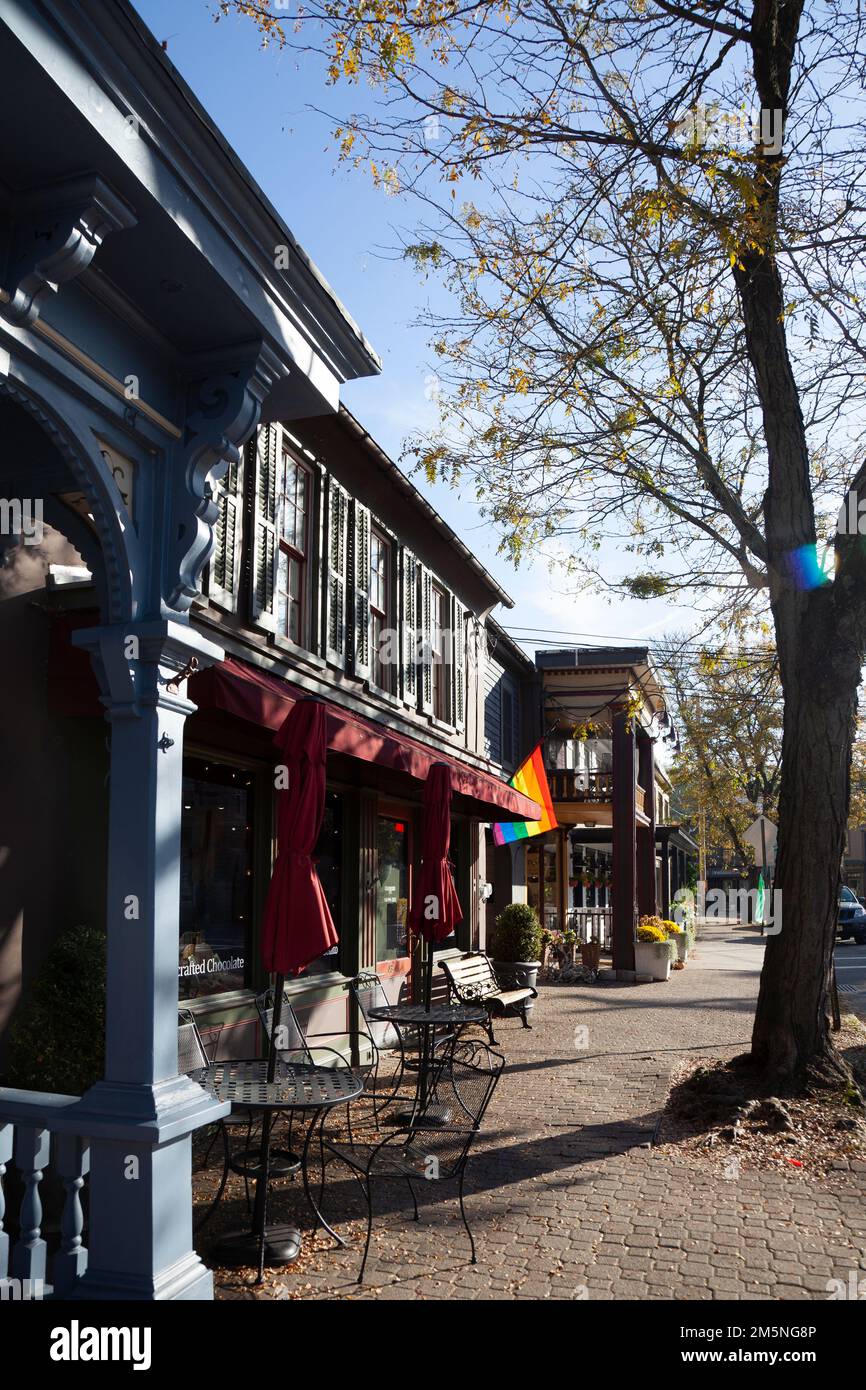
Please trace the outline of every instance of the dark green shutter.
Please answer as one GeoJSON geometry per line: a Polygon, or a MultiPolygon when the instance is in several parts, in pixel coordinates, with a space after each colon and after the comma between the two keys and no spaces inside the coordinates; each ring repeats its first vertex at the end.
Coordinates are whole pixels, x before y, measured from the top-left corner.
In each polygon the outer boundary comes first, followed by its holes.
{"type": "Polygon", "coordinates": [[[415,555],[404,547],[401,552],[400,597],[400,656],[401,678],[400,694],[404,702],[416,710],[418,703],[418,661],[417,644],[418,640],[417,601],[417,563],[415,555]]]}
{"type": "Polygon", "coordinates": [[[253,506],[253,532],[251,594],[252,619],[260,626],[272,630],[276,630],[276,581],[279,550],[277,523],[277,495],[281,457],[281,429],[277,423],[259,428],[256,447],[256,473],[253,506]]]}
{"type": "Polygon", "coordinates": [[[369,679],[371,675],[371,627],[370,594],[371,574],[370,563],[371,533],[371,519],[369,510],[355,499],[352,504],[352,552],[353,598],[352,667],[354,675],[363,679],[369,679]]]}
{"type": "Polygon", "coordinates": [[[421,711],[426,714],[433,714],[432,628],[432,573],[422,565],[421,569],[420,624],[420,657],[421,711]]]}
{"type": "Polygon", "coordinates": [[[346,606],[348,555],[347,532],[348,510],[348,495],[332,478],[328,484],[328,512],[326,525],[325,610],[326,659],[333,664],[345,669],[346,656],[347,616],[346,606]]]}
{"type": "Polygon", "coordinates": [[[215,543],[208,576],[208,596],[213,602],[230,611],[237,611],[239,596],[243,531],[243,508],[244,476],[249,460],[254,456],[255,435],[241,451],[238,461],[230,463],[216,490],[216,500],[219,510],[215,531],[215,543]]]}

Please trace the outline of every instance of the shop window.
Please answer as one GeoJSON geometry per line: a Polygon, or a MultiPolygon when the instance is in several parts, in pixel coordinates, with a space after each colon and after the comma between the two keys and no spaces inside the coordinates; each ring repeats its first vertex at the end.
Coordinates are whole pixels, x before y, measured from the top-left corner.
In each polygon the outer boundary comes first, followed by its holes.
{"type": "Polygon", "coordinates": [[[378,883],[376,917],[376,957],[379,962],[408,956],[407,919],[409,880],[409,831],[407,821],[381,816],[377,818],[377,862],[378,883]]]}
{"type": "Polygon", "coordinates": [[[179,998],[192,999],[243,988],[248,981],[251,955],[253,811],[252,776],[247,772],[218,762],[189,758],[184,760],[181,836],[181,873],[179,967],[179,998]]]}
{"type": "MultiPolygon", "coordinates": [[[[314,853],[318,875],[331,913],[338,937],[342,940],[342,915],[344,800],[342,793],[327,792],[321,830],[314,853]]],[[[340,971],[340,941],[313,962],[301,974],[306,977],[340,971]]]]}

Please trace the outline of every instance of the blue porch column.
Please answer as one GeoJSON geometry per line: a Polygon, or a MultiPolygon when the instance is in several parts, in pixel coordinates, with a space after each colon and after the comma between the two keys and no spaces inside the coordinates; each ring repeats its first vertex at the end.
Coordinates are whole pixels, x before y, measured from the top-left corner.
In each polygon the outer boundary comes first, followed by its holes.
{"type": "Polygon", "coordinates": [[[196,708],[184,696],[176,679],[194,656],[201,668],[221,659],[224,653],[183,623],[161,620],[88,629],[75,636],[92,654],[111,731],[107,933],[106,1061],[104,1078],[85,1094],[70,1121],[77,1133],[91,1137],[89,1260],[86,1274],[76,1287],[75,1297],[148,1300],[212,1298],[212,1277],[192,1247],[191,1134],[196,1128],[220,1119],[229,1107],[209,1100],[195,1083],[177,1074],[178,953],[183,734],[185,719],[196,708]]]}

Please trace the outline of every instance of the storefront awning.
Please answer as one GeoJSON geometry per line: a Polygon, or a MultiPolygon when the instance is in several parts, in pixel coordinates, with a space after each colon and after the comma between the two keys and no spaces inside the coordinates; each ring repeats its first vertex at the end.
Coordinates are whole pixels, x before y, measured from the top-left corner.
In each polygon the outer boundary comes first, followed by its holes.
{"type": "MultiPolygon", "coordinates": [[[[463,799],[464,807],[483,819],[493,821],[538,820],[542,809],[534,802],[495,777],[384,725],[323,700],[328,716],[328,748],[333,751],[404,774],[423,783],[434,762],[445,762],[451,769],[453,792],[463,799]]],[[[302,689],[233,657],[189,679],[189,697],[201,708],[217,708],[240,719],[277,731],[293,703],[309,694],[302,689]]]]}

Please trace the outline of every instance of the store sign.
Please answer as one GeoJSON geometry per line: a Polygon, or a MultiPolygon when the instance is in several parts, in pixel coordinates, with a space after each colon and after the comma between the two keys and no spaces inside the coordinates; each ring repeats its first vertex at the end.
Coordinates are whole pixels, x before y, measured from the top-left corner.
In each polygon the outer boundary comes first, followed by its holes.
{"type": "Polygon", "coordinates": [[[195,976],[201,976],[233,971],[244,971],[244,957],[231,957],[223,959],[215,955],[211,955],[202,959],[189,958],[178,967],[178,974],[179,978],[195,976]]]}

